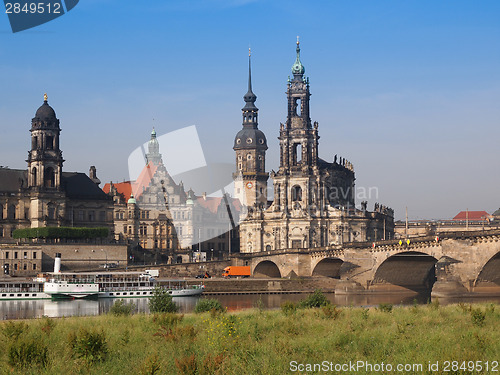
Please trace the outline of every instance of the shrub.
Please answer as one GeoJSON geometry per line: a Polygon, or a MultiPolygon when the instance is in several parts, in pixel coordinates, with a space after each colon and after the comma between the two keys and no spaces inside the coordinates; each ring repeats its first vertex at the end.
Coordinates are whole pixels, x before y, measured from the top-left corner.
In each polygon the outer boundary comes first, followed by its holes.
{"type": "Polygon", "coordinates": [[[484,312],[479,308],[477,309],[471,309],[471,316],[473,324],[481,327],[484,326],[485,323],[486,313],[484,312]]]}
{"type": "Polygon", "coordinates": [[[333,320],[337,319],[340,315],[342,311],[341,309],[336,309],[338,308],[334,305],[329,304],[321,307],[322,311],[325,317],[326,318],[333,319],[333,320]]]}
{"type": "Polygon", "coordinates": [[[152,355],[148,356],[144,362],[141,369],[139,373],[142,375],[155,375],[160,373],[161,369],[161,367],[157,353],[152,355]]]}
{"type": "Polygon", "coordinates": [[[150,312],[155,313],[174,313],[178,311],[178,307],[173,301],[171,296],[166,289],[160,286],[156,286],[153,291],[153,293],[149,300],[149,306],[150,312]]]}
{"type": "Polygon", "coordinates": [[[201,313],[214,310],[215,311],[224,312],[224,308],[218,300],[209,298],[207,299],[201,298],[197,303],[194,310],[195,313],[201,313]]]}
{"type": "Polygon", "coordinates": [[[26,368],[34,365],[36,366],[45,367],[48,358],[47,354],[48,350],[45,344],[38,340],[30,339],[19,339],[10,344],[8,351],[8,363],[12,366],[20,368],[26,368]]]}
{"type": "Polygon", "coordinates": [[[175,364],[179,371],[179,374],[186,375],[193,375],[197,374],[197,363],[194,353],[190,356],[184,357],[180,359],[180,360],[176,358],[175,360],[175,364]]]}
{"type": "Polygon", "coordinates": [[[331,304],[330,303],[326,297],[321,291],[322,290],[317,289],[314,293],[310,295],[305,299],[299,302],[299,303],[298,307],[303,308],[318,308],[324,306],[331,304]]]}
{"type": "Polygon", "coordinates": [[[184,315],[179,315],[172,313],[163,313],[161,314],[154,314],[153,317],[153,321],[163,327],[170,328],[174,327],[183,319],[184,315]]]}
{"type": "Polygon", "coordinates": [[[25,332],[28,327],[27,324],[21,321],[19,322],[8,321],[2,325],[2,331],[3,335],[12,340],[17,340],[20,335],[24,332],[25,332]]]}
{"type": "Polygon", "coordinates": [[[117,299],[113,305],[110,309],[110,313],[116,316],[124,316],[129,315],[135,310],[135,306],[132,302],[128,303],[123,299],[117,299]]]}
{"type": "Polygon", "coordinates": [[[378,310],[382,312],[384,312],[391,313],[393,309],[393,305],[389,303],[380,303],[378,306],[378,310]]]}
{"type": "Polygon", "coordinates": [[[109,229],[105,227],[88,228],[82,227],[81,228],[75,227],[41,227],[39,228],[23,228],[14,230],[12,236],[17,239],[26,238],[51,238],[80,239],[103,238],[109,237],[109,229]]]}
{"type": "Polygon", "coordinates": [[[293,315],[296,311],[297,307],[293,302],[289,301],[286,301],[281,304],[281,311],[282,311],[284,315],[288,316],[293,315]]]}
{"type": "Polygon", "coordinates": [[[41,330],[48,335],[50,335],[53,329],[55,328],[56,324],[54,320],[46,316],[43,317],[43,318],[41,330]]]}
{"type": "Polygon", "coordinates": [[[104,361],[108,354],[108,347],[106,338],[104,332],[90,331],[81,327],[77,334],[72,334],[70,337],[70,346],[72,349],[75,356],[86,360],[90,362],[97,362],[104,361]]]}

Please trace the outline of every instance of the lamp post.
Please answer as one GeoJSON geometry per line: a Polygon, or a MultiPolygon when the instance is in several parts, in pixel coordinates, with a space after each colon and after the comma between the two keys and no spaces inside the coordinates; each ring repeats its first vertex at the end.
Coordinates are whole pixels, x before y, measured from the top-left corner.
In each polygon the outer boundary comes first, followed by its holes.
{"type": "Polygon", "coordinates": [[[106,262],[105,263],[105,269],[108,269],[108,260],[107,251],[103,249],[100,250],[105,253],[106,262]]]}

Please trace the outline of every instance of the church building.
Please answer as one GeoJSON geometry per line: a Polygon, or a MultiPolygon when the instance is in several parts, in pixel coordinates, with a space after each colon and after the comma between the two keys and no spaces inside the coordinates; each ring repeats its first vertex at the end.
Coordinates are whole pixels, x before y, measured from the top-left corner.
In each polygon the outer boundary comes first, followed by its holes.
{"type": "Polygon", "coordinates": [[[343,158],[334,157],[332,163],[319,158],[319,124],[310,120],[310,90],[309,79],[305,77],[305,69],[300,59],[300,46],[297,40],[295,61],[292,67],[293,78],[289,77],[287,85],[287,120],[279,128],[280,164],[277,171],[265,172],[267,141],[263,132],[258,129],[256,97],[252,90],[250,60],[249,56],[249,71],[248,92],[244,95],[243,128],[236,135],[233,148],[236,154],[235,189],[234,195],[246,206],[247,218],[240,223],[240,247],[242,253],[254,253],[293,248],[311,249],[352,242],[374,241],[394,238],[394,214],[392,209],[376,204],[373,212],[366,211],[367,202],[361,202],[361,209],[355,208],[355,174],[353,164],[343,158]],[[268,177],[272,179],[274,195],[272,202],[268,202],[266,193],[268,177]]]}

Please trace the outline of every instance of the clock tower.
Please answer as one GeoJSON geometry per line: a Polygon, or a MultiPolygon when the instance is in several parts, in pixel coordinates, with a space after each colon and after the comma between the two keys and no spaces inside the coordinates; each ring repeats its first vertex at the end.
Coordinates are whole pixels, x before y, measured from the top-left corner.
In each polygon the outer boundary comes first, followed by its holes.
{"type": "Polygon", "coordinates": [[[256,97],[252,90],[251,75],[251,56],[249,51],[249,64],[248,91],[244,96],[245,105],[242,110],[243,122],[243,127],[236,135],[233,148],[236,154],[236,171],[233,175],[235,190],[235,197],[239,199],[242,204],[247,207],[258,207],[265,210],[267,203],[267,186],[268,174],[265,170],[265,155],[267,148],[267,141],[263,132],[258,129],[258,109],[255,105],[256,97]]]}

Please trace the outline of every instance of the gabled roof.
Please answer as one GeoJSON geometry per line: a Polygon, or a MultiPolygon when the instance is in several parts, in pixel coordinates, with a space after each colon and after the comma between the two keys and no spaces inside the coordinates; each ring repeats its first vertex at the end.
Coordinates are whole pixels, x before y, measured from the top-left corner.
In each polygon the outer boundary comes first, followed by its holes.
{"type": "Polygon", "coordinates": [[[459,220],[466,221],[464,220],[475,221],[481,221],[487,219],[491,217],[492,216],[485,211],[462,211],[456,215],[453,219],[454,220],[459,220]]]}
{"type": "MultiPolygon", "coordinates": [[[[119,194],[123,195],[125,202],[129,200],[132,194],[137,199],[141,196],[144,190],[148,188],[150,184],[153,177],[158,169],[158,165],[155,165],[150,161],[143,169],[140,174],[136,181],[126,181],[119,183],[113,183],[113,185],[116,189],[119,194]]],[[[109,194],[111,187],[111,183],[106,183],[103,190],[106,194],[109,194]]]]}

